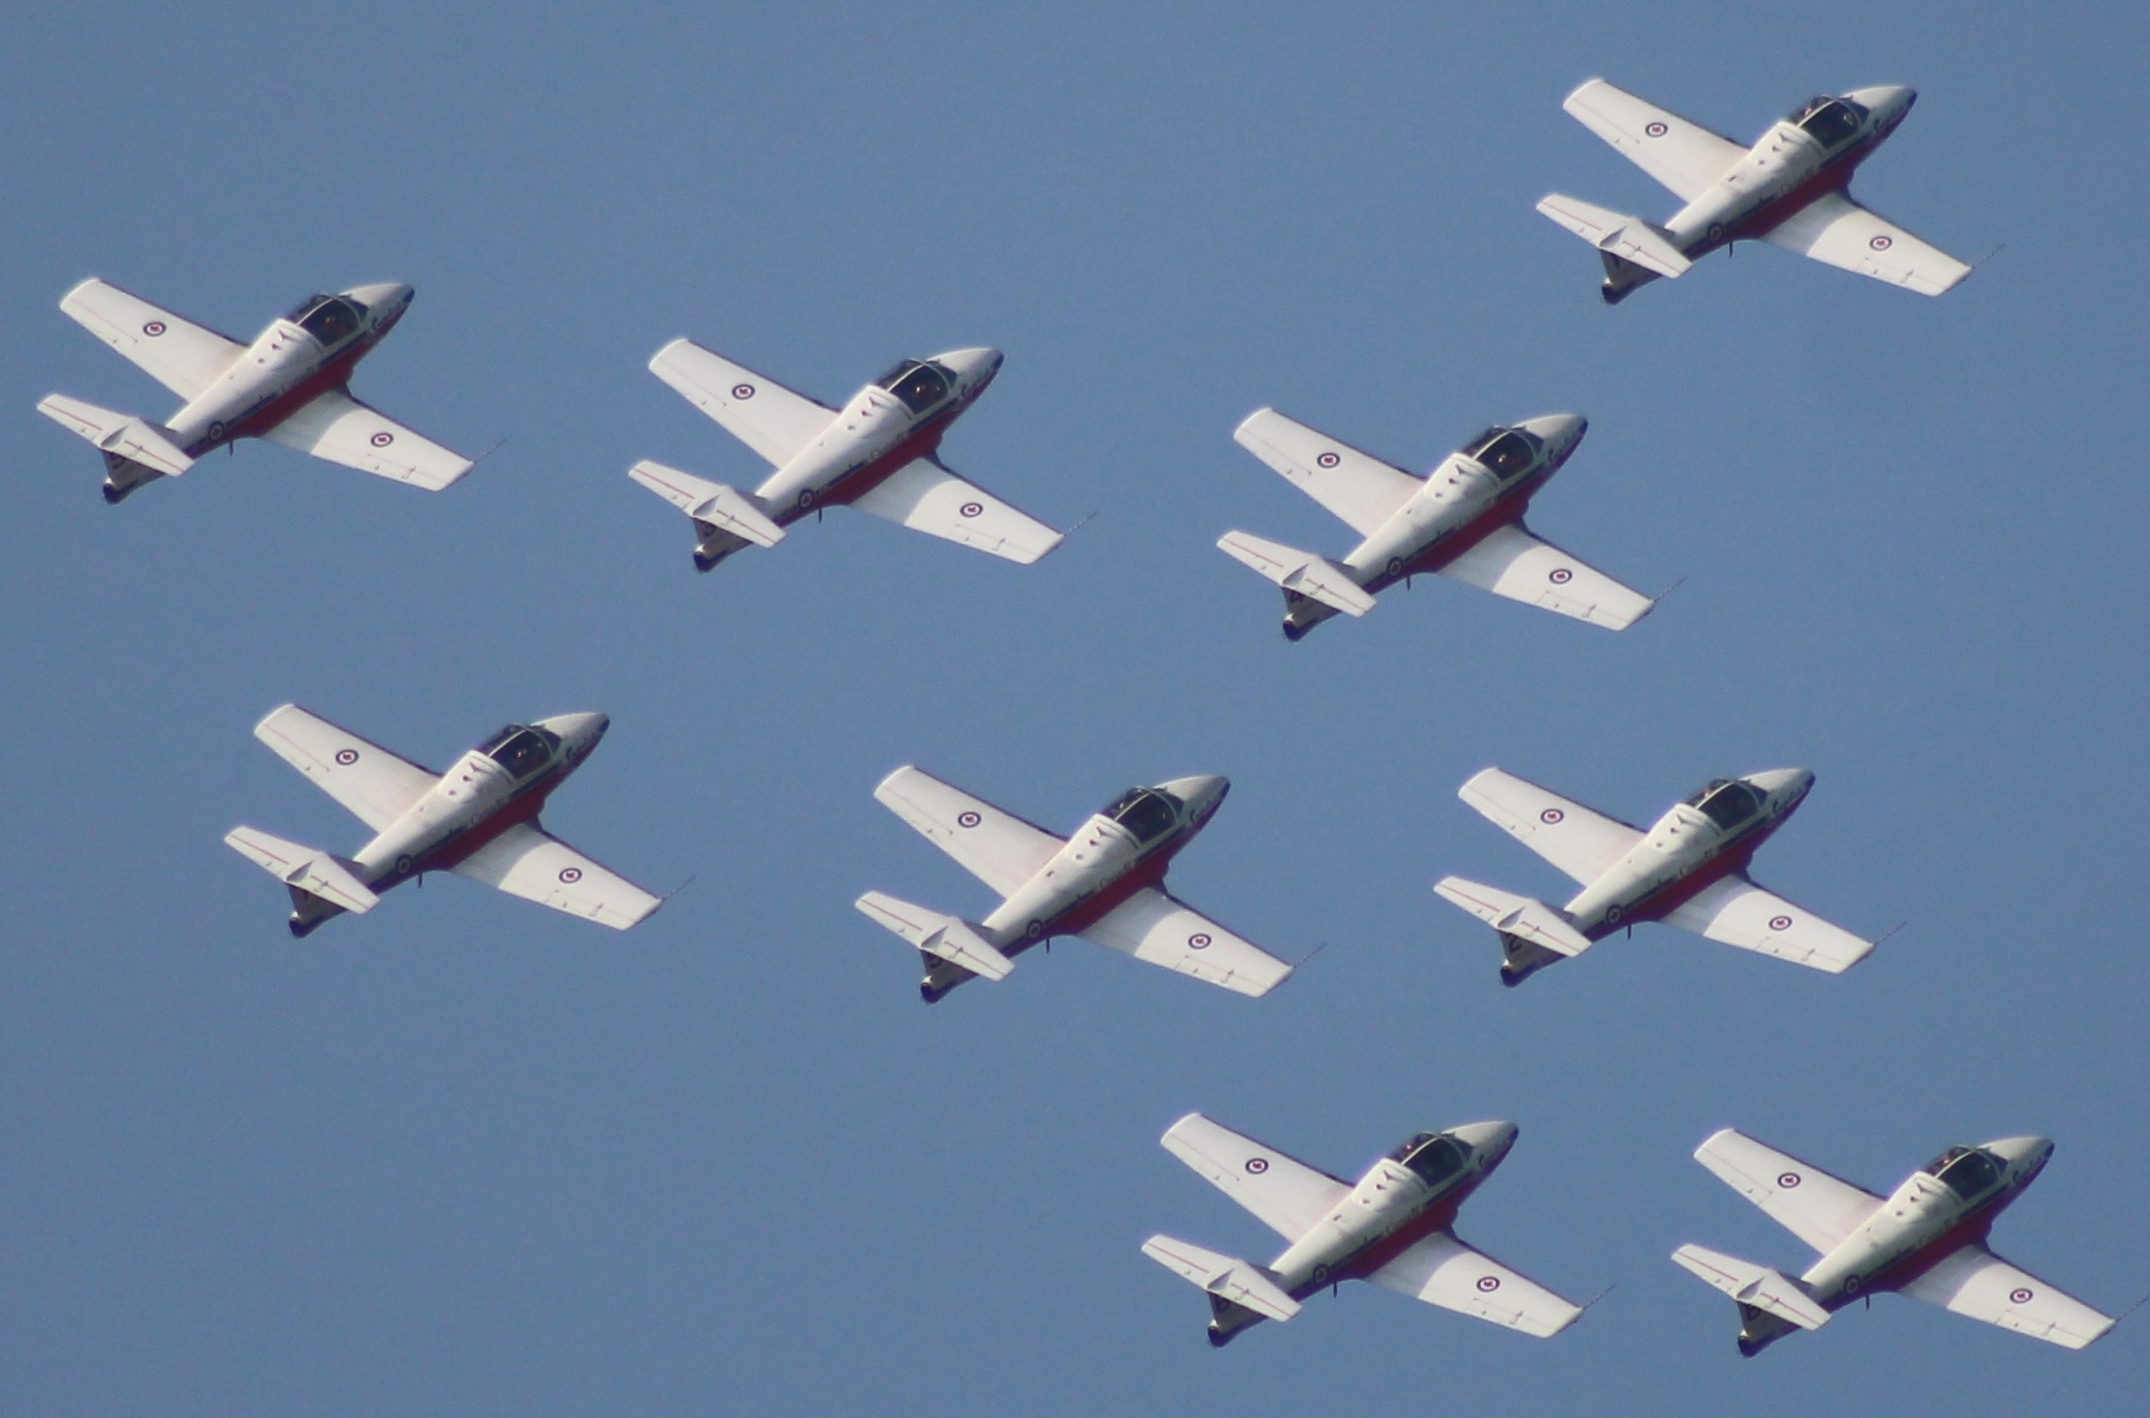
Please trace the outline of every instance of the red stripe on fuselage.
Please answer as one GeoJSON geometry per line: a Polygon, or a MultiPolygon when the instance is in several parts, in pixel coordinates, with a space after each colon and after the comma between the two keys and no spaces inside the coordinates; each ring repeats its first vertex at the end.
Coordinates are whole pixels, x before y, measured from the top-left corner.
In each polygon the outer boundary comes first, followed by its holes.
{"type": "Polygon", "coordinates": [[[816,492],[812,505],[800,506],[795,500],[788,508],[772,509],[769,516],[780,525],[787,526],[826,506],[845,506],[866,495],[910,462],[935,454],[950,424],[970,406],[965,403],[956,405],[921,424],[891,449],[816,492]]]}
{"type": "Polygon", "coordinates": [[[522,823],[535,823],[551,794],[578,765],[561,765],[527,786],[490,815],[414,858],[409,872],[393,874],[372,886],[378,893],[428,872],[451,870],[478,853],[510,829],[522,823]]]}
{"type": "Polygon", "coordinates": [[[1371,1243],[1331,1267],[1328,1277],[1320,1282],[1310,1281],[1292,1293],[1297,1300],[1342,1280],[1367,1278],[1427,1237],[1452,1227],[1463,1203],[1486,1180],[1486,1174],[1479,1174],[1441,1197],[1395,1231],[1371,1243]]]}
{"type": "Polygon", "coordinates": [[[1915,1282],[1965,1245],[1984,1244],[1995,1220],[2020,1192],[2021,1188],[2001,1193],[1967,1213],[1938,1237],[1870,1275],[1862,1277],[1859,1293],[1840,1295],[1826,1306],[1832,1312],[1875,1290],[1897,1291],[1915,1282]]]}
{"type": "Polygon", "coordinates": [[[1587,935],[1593,941],[1600,940],[1637,923],[1659,922],[1706,889],[1729,876],[1746,870],[1755,851],[1788,820],[1788,813],[1734,844],[1688,875],[1671,882],[1624,908],[1621,921],[1601,926],[1587,935]]]}
{"type": "Polygon", "coordinates": [[[1816,172],[1798,186],[1733,223],[1681,252],[1693,261],[1735,241],[1760,239],[1825,195],[1845,192],[1857,168],[1878,146],[1888,133],[1879,133],[1826,161],[1816,172]]]}
{"type": "Polygon", "coordinates": [[[1079,935],[1144,888],[1154,886],[1161,889],[1170,862],[1198,832],[1202,824],[1196,824],[1147,857],[1140,860],[1108,885],[1048,922],[1036,937],[1023,939],[1000,948],[1011,958],[1032,946],[1057,936],[1079,935]]]}
{"type": "Polygon", "coordinates": [[[326,362],[314,372],[265,404],[226,425],[221,439],[201,438],[185,450],[191,456],[198,456],[212,448],[245,437],[259,437],[276,427],[320,395],[346,385],[356,364],[377,345],[386,331],[385,327],[368,338],[356,342],[352,348],[326,362]]]}

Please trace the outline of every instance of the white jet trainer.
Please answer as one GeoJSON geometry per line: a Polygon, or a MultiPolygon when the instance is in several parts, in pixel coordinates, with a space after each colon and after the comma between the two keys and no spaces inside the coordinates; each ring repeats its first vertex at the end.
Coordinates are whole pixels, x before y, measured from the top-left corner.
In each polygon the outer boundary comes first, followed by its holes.
{"type": "Polygon", "coordinates": [[[1169,862],[1206,825],[1228,792],[1228,780],[1217,776],[1182,777],[1153,787],[1132,787],[1066,840],[908,765],[890,774],[874,791],[877,799],[1005,899],[983,922],[971,922],[872,891],[855,902],[858,910],[914,946],[924,956],[923,1000],[932,1004],[969,978],[1004,979],[1014,968],[1014,956],[1054,936],[1074,934],[1140,959],[1249,996],[1262,996],[1290,975],[1293,968],[1172,897],[1162,888],[1169,862]]]}
{"type": "Polygon", "coordinates": [[[1443,460],[1423,480],[1265,407],[1251,415],[1235,430],[1234,439],[1362,535],[1363,540],[1341,563],[1234,530],[1218,540],[1219,548],[1282,588],[1285,602],[1284,633],[1293,642],[1339,611],[1357,617],[1373,608],[1376,594],[1414,575],[1438,573],[1516,600],[1619,631],[1649,612],[1654,602],[1533,535],[1521,522],[1532,497],[1566,463],[1588,426],[1580,415],[1556,414],[1489,429],[1443,460]]]}
{"type": "Polygon", "coordinates": [[[662,901],[543,831],[537,819],[551,793],[591,755],[610,725],[604,713],[569,714],[506,727],[440,774],[410,762],[295,705],[284,705],[256,725],[255,736],[361,820],[377,835],[352,858],[336,856],[241,825],[225,836],[228,845],[287,884],[292,899],[291,934],[301,938],[335,915],[371,911],[384,891],[427,872],[446,870],[557,910],[624,931],[659,908],[662,901]]]}
{"type": "Polygon", "coordinates": [[[1600,293],[1612,305],[1656,277],[1678,277],[1700,256],[1739,241],[1759,240],[1818,261],[1929,295],[1939,295],[1961,282],[1971,268],[1851,200],[1846,189],[1856,169],[1892,134],[1916,101],[1912,88],[1888,86],[1812,98],[1764,134],[1750,149],[1598,79],[1592,79],[1567,96],[1564,109],[1687,204],[1662,227],[1556,193],[1543,198],[1537,210],[1598,248],[1606,273],[1600,293]]]}
{"type": "Polygon", "coordinates": [[[751,495],[645,459],[629,475],[691,517],[698,535],[694,564],[704,573],[744,545],[774,546],[789,525],[827,506],[851,506],[892,522],[1022,564],[1035,562],[1060,544],[1063,535],[949,471],[936,456],[945,431],[985,390],[1002,366],[1003,354],[990,348],[961,349],[923,360],[905,359],[860,391],[840,410],[830,408],[681,338],[658,351],[648,366],[660,378],[776,469],[751,495]]]}
{"type": "Polygon", "coordinates": [[[337,294],[312,294],[247,345],[198,325],[95,278],[70,290],[60,308],[187,402],[161,425],[54,393],[40,402],[38,410],[99,448],[106,465],[104,499],[113,504],[154,479],[182,475],[203,454],[242,437],[262,437],[320,458],[429,490],[441,490],[463,476],[473,463],[354,399],[347,386],[353,369],[403,317],[415,293],[408,284],[365,285],[337,294]]]}
{"type": "Polygon", "coordinates": [[[1708,1138],[1693,1155],[1714,1174],[1822,1255],[1798,1278],[1690,1244],[1673,1253],[1675,1262],[1735,1300],[1740,1313],[1739,1351],[1749,1358],[1793,1329],[1816,1329],[1863,1295],[1889,1290],[2070,1349],[2081,1349],[2111,1330],[2115,1321],[1996,1256],[1985,1244],[1992,1222],[2039,1175],[2054,1149],[2043,1137],[2021,1136],[1947,1149],[1884,1199],[1730,1129],[1708,1138]]]}
{"type": "Polygon", "coordinates": [[[1212,1313],[1208,1341],[1217,1348],[1262,1319],[1289,1320],[1311,1294],[1349,1279],[1365,1279],[1403,1294],[1543,1339],[1572,1325],[1582,1309],[1459,1240],[1452,1229],[1461,1204],[1482,1185],[1511,1149],[1519,1130],[1510,1122],[1483,1122],[1417,1135],[1374,1164],[1356,1184],[1328,1174],[1193,1112],[1181,1119],[1160,1139],[1164,1147],[1286,1239],[1288,1247],[1266,1267],[1164,1235],[1153,1236],[1142,1246],[1145,1254],[1207,1292],[1212,1313]]]}
{"type": "Polygon", "coordinates": [[[1646,832],[1496,768],[1485,769],[1461,786],[1458,797],[1565,873],[1584,888],[1562,908],[1451,875],[1435,884],[1436,893],[1496,928],[1503,948],[1502,983],[1512,986],[1546,965],[1581,953],[1596,941],[1637,922],[1661,921],[1731,945],[1838,974],[1865,957],[1875,943],[1852,935],[1760,887],[1745,874],[1754,851],[1799,808],[1815,778],[1805,769],[1780,769],[1713,781],[1669,810],[1646,832]]]}

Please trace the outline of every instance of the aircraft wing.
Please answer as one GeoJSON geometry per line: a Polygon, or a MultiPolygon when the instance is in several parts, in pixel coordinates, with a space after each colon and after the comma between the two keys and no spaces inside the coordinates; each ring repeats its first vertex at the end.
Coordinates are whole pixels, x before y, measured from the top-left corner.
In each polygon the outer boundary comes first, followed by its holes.
{"type": "Polygon", "coordinates": [[[948,470],[933,457],[912,461],[848,504],[885,520],[1025,565],[1033,563],[1061,544],[1063,535],[948,470]]]}
{"type": "Polygon", "coordinates": [[[292,703],[272,711],[253,729],[256,737],[377,833],[402,816],[439,782],[440,775],[394,754],[292,703]]]}
{"type": "Polygon", "coordinates": [[[1595,880],[1619,860],[1643,837],[1642,831],[1497,768],[1487,768],[1459,788],[1458,797],[1582,885],[1595,880]]]}
{"type": "Polygon", "coordinates": [[[246,345],[187,320],[93,277],[80,283],[62,299],[60,309],[183,399],[192,401],[240,358],[246,345]]]}
{"type": "Polygon", "coordinates": [[[318,396],[261,436],[268,440],[335,463],[430,490],[442,490],[463,476],[473,466],[473,462],[405,427],[339,389],[318,396]]]}
{"type": "Polygon", "coordinates": [[[1268,408],[1250,414],[1235,430],[1234,439],[1363,536],[1370,535],[1423,486],[1423,480],[1268,408]]]}
{"type": "Polygon", "coordinates": [[[1821,262],[1936,297],[1963,281],[1972,268],[1839,193],[1827,193],[1765,234],[1763,239],[1773,245],[1821,262]]]}
{"type": "Polygon", "coordinates": [[[660,350],[648,364],[653,373],[760,456],[781,467],[829,426],[838,412],[686,340],[677,339],[660,350]]]}
{"type": "Polygon", "coordinates": [[[1728,173],[1750,149],[1599,79],[1591,79],[1572,92],[1563,103],[1564,110],[1687,203],[1728,173]]]}
{"type": "Polygon", "coordinates": [[[1862,960],[1874,947],[1874,943],[1854,935],[1760,887],[1742,874],[1733,874],[1709,886],[1664,918],[1666,923],[1701,934],[1706,938],[1832,973],[1840,973],[1862,960]]]}
{"type": "Polygon", "coordinates": [[[518,823],[452,869],[457,874],[527,900],[619,930],[626,930],[656,911],[663,901],[529,823],[518,823]]]}
{"type": "Polygon", "coordinates": [[[1901,1293],[1957,1313],[2071,1349],[2082,1349],[2104,1335],[2117,1322],[1997,1256],[1978,1243],[1960,1247],[1912,1283],[1901,1287],[1901,1293]]]}
{"type": "Polygon", "coordinates": [[[1351,1191],[1350,1184],[1196,1113],[1190,1113],[1176,1122],[1160,1140],[1163,1147],[1289,1241],[1297,1242],[1323,1220],[1351,1191]]]}
{"type": "Polygon", "coordinates": [[[1366,1278],[1384,1287],[1434,1305],[1541,1337],[1550,1337],[1572,1324],[1583,1311],[1572,1303],[1460,1241],[1452,1232],[1442,1231],[1420,1240],[1366,1278]]]}
{"type": "Polygon", "coordinates": [[[1655,602],[1527,531],[1518,523],[1504,524],[1443,567],[1439,573],[1512,599],[1613,630],[1624,629],[1650,612],[1655,602]]]}
{"type": "Polygon", "coordinates": [[[1085,939],[1241,994],[1258,998],[1289,977],[1293,968],[1157,888],[1146,886],[1080,933],[1085,939]]]}
{"type": "Polygon", "coordinates": [[[1883,1199],[1732,1129],[1723,1129],[1704,1141],[1693,1154],[1698,1162],[1815,1250],[1824,1254],[1834,1249],[1883,1205],[1883,1199]]]}
{"type": "Polygon", "coordinates": [[[1065,845],[1063,839],[915,768],[907,765],[890,774],[875,790],[875,798],[1004,898],[1033,877],[1065,845]]]}

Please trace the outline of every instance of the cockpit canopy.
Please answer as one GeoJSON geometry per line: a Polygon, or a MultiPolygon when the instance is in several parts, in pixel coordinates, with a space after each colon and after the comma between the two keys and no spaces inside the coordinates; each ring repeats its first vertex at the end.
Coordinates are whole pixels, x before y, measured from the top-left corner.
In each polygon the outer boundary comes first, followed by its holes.
{"type": "Polygon", "coordinates": [[[479,751],[492,759],[517,779],[527,778],[551,762],[562,744],[559,737],[546,729],[510,724],[479,746],[479,751]]]}
{"type": "Polygon", "coordinates": [[[1465,1170],[1469,1162],[1469,1151],[1445,1134],[1420,1133],[1389,1154],[1390,1159],[1399,1162],[1422,1179],[1430,1187],[1438,1189],[1465,1170]]]}
{"type": "Polygon", "coordinates": [[[366,307],[346,296],[315,293],[292,309],[285,318],[303,328],[325,347],[332,347],[356,333],[364,323],[366,307]]]}
{"type": "Polygon", "coordinates": [[[1824,95],[1815,97],[1789,115],[1789,119],[1825,147],[1835,147],[1855,135],[1867,116],[1867,110],[1862,106],[1844,98],[1824,95]]]}
{"type": "Polygon", "coordinates": [[[1730,830],[1758,814],[1762,808],[1762,795],[1743,781],[1716,779],[1684,801],[1689,805],[1696,807],[1723,829],[1730,830]]]}
{"type": "Polygon", "coordinates": [[[1967,1201],[1979,1196],[1998,1184],[2005,1170],[1998,1159],[1983,1150],[1959,1146],[1947,1149],[1925,1169],[1967,1201]]]}
{"type": "Polygon", "coordinates": [[[1146,844],[1164,835],[1177,824],[1183,805],[1175,796],[1157,788],[1137,787],[1129,790],[1105,809],[1103,814],[1127,829],[1140,841],[1146,844]]]}
{"type": "Polygon", "coordinates": [[[1491,469],[1502,479],[1512,478],[1529,470],[1537,461],[1542,451],[1542,443],[1536,436],[1524,430],[1496,426],[1484,432],[1464,447],[1463,453],[1491,469]]]}
{"type": "Polygon", "coordinates": [[[922,414],[948,399],[954,385],[954,376],[949,370],[933,361],[907,360],[900,362],[875,382],[880,387],[892,393],[906,404],[913,414],[922,414]]]}

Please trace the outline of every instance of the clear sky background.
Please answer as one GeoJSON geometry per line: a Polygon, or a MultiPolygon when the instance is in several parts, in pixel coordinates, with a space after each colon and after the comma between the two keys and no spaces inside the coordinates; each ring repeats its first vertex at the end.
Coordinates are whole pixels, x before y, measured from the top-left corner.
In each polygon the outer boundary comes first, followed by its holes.
{"type": "Polygon", "coordinates": [[[2074,1356],[1895,1297],[1742,1362],[1729,1305],[1666,1259],[1690,1239],[1794,1270],[1809,1254],[1688,1157],[1728,1124],[1880,1190],[1950,1143],[2039,1131],[2056,1160],[1995,1233],[2003,1254],[2111,1312],[2150,1292],[2144,881],[2144,97],[2140,6],[1819,5],[782,8],[73,6],[0,17],[0,407],[14,433],[0,534],[0,850],[0,1411],[44,1415],[1643,1413],[2138,1414],[2150,1381],[2142,1317],[2074,1356]],[[885,771],[912,761],[1062,830],[1133,782],[1220,771],[1236,790],[1172,875],[1178,892],[1287,958],[1328,947],[1271,998],[1250,1002],[1072,940],[926,1009],[913,954],[850,907],[870,887],[976,916],[991,898],[869,796],[885,771]],[[1618,1285],[1567,1334],[1539,1343],[1363,1285],[1211,1353],[1201,1296],[1137,1252],[1155,1229],[1267,1260],[1275,1239],[1155,1145],[1192,1108],[1347,1176],[1415,1130],[1507,1117],[1522,1139],[1458,1230],[1576,1299],[1618,1285]],[[348,853],[367,834],[248,733],[288,699],[436,765],[510,719],[603,708],[613,733],[546,815],[556,832],[675,900],[625,937],[444,877],[294,944],[279,888],[219,842],[238,821],[348,853]],[[1237,419],[1265,403],[1421,469],[1488,422],[1573,409],[1592,431],[1531,516],[1540,532],[1646,590],[1685,581],[1647,622],[1616,636],[1435,579],[1288,646],[1275,591],[1211,547],[1231,527],[1341,555],[1352,534],[1230,441],[1237,419]],[[750,487],[764,469],[643,368],[681,334],[833,403],[902,355],[992,343],[1008,364],[944,448],[949,464],[1057,525],[1097,517],[1027,570],[844,512],[698,578],[684,519],[624,476],[642,456],[750,487]],[[1505,992],[1492,935],[1429,892],[1449,871],[1560,899],[1561,878],[1453,797],[1492,762],[1639,821],[1711,777],[1793,764],[1818,772],[1815,794],[1756,864],[1765,883],[1886,944],[1836,979],[1651,926],[1505,992]],[[32,410],[53,389],[161,419],[172,399],[55,308],[92,273],[246,339],[308,290],[408,279],[419,300],[353,387],[483,465],[431,496],[256,443],[108,509],[95,454],[32,410]],[[1811,93],[1901,81],[1922,101],[1854,188],[1885,215],[1983,267],[1939,301],[1751,247],[1603,309],[1593,254],[1531,210],[1549,189],[1661,219],[1678,204],[1558,107],[1596,73],[1745,141],[1811,93]]]}

